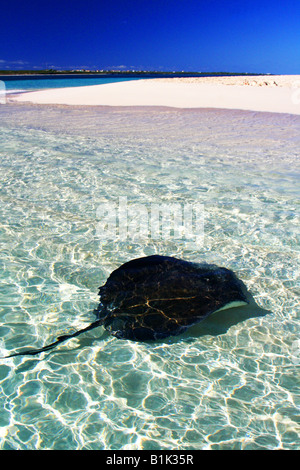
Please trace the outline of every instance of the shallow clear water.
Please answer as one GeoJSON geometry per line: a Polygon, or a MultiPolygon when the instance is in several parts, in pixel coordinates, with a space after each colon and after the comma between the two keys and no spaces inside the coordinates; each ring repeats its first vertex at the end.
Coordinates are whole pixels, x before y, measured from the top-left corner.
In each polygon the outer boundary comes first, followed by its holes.
{"type": "Polygon", "coordinates": [[[93,76],[85,77],[65,77],[55,76],[36,78],[30,77],[24,78],[20,77],[2,76],[1,79],[4,83],[7,94],[12,93],[26,91],[34,91],[44,89],[75,87],[97,85],[139,79],[137,78],[132,78],[112,77],[108,78],[102,77],[91,77],[93,76]]]}
{"type": "Polygon", "coordinates": [[[100,327],[39,356],[2,359],[0,363],[0,440],[2,449],[299,449],[299,376],[300,354],[299,321],[299,170],[300,118],[296,116],[220,110],[180,110],[165,108],[94,108],[8,104],[0,107],[1,196],[0,355],[30,347],[39,347],[52,341],[59,335],[87,326],[94,318],[93,310],[98,304],[97,291],[112,270],[132,258],[157,253],[217,264],[234,270],[251,292],[257,305],[220,312],[180,337],[154,343],[137,343],[108,336],[100,327]],[[203,204],[205,215],[203,243],[171,237],[154,240],[145,235],[125,240],[101,238],[96,211],[106,201],[117,201],[120,196],[127,196],[128,205],[156,203],[203,204]]]}

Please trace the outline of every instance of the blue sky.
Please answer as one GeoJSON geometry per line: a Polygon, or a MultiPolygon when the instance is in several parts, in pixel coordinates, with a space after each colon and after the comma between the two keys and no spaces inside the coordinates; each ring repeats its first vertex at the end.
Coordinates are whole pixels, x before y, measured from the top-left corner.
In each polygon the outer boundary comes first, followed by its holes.
{"type": "Polygon", "coordinates": [[[0,69],[48,68],[67,69],[79,68],[96,69],[177,70],[212,72],[254,72],[288,74],[300,74],[300,0],[294,0],[145,0],[81,0],[23,1],[5,2],[0,18],[0,69]]]}

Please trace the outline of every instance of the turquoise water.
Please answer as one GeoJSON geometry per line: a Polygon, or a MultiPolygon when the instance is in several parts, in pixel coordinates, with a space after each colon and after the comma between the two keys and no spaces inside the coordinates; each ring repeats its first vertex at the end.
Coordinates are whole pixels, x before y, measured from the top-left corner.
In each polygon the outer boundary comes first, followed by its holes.
{"type": "Polygon", "coordinates": [[[96,108],[7,104],[0,106],[1,204],[0,355],[30,347],[39,347],[52,341],[59,335],[87,326],[94,318],[93,310],[98,304],[97,292],[111,271],[132,258],[157,253],[217,264],[233,269],[251,292],[258,307],[232,309],[215,315],[183,336],[155,343],[137,343],[108,336],[100,327],[39,356],[2,359],[0,363],[0,442],[3,449],[298,449],[300,444],[299,408],[300,404],[299,381],[300,351],[299,328],[299,170],[300,118],[296,116],[221,110],[179,110],[167,108],[96,108]],[[104,240],[98,232],[97,208],[105,202],[118,200],[119,196],[128,197],[128,204],[177,203],[203,204],[205,215],[203,243],[169,237],[154,240],[145,235],[125,240],[104,240]]]}
{"type": "Polygon", "coordinates": [[[73,87],[84,86],[97,85],[132,80],[136,80],[139,78],[124,78],[120,77],[116,78],[92,77],[71,77],[65,78],[52,76],[48,78],[37,78],[33,79],[31,78],[23,79],[20,77],[17,79],[2,77],[1,79],[5,84],[5,86],[7,93],[11,93],[25,91],[34,91],[44,89],[58,88],[73,87]]]}

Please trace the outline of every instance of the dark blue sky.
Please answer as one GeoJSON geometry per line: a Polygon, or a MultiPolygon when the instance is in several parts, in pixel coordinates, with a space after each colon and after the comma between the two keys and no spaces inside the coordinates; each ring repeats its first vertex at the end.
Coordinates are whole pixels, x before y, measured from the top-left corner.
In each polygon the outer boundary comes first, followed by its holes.
{"type": "Polygon", "coordinates": [[[171,70],[202,71],[253,72],[288,74],[300,74],[300,0],[294,0],[145,0],[77,0],[72,1],[58,0],[35,0],[23,1],[16,0],[2,5],[0,19],[0,69],[48,68],[67,69],[77,68],[100,69],[118,69],[171,70]]]}

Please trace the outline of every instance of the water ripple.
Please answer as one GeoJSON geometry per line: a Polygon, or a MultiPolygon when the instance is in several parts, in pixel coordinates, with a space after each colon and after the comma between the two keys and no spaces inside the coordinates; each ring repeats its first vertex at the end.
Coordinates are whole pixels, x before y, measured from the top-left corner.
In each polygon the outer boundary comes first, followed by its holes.
{"type": "Polygon", "coordinates": [[[299,333],[299,214],[297,179],[299,175],[299,119],[293,116],[220,110],[122,109],[9,105],[1,108],[0,229],[1,233],[0,308],[0,326],[1,354],[20,348],[41,347],[59,335],[85,326],[94,319],[93,311],[98,301],[97,291],[110,272],[122,263],[136,257],[158,253],[224,265],[234,270],[250,289],[258,306],[270,312],[264,316],[250,315],[242,321],[231,323],[216,317],[181,337],[151,344],[117,340],[99,328],[71,340],[41,357],[18,357],[0,362],[0,445],[3,449],[299,449],[299,374],[300,356],[299,333]],[[101,242],[97,236],[97,208],[102,201],[126,195],[132,202],[201,202],[205,208],[205,235],[203,247],[182,239],[107,240],[101,242]]]}

